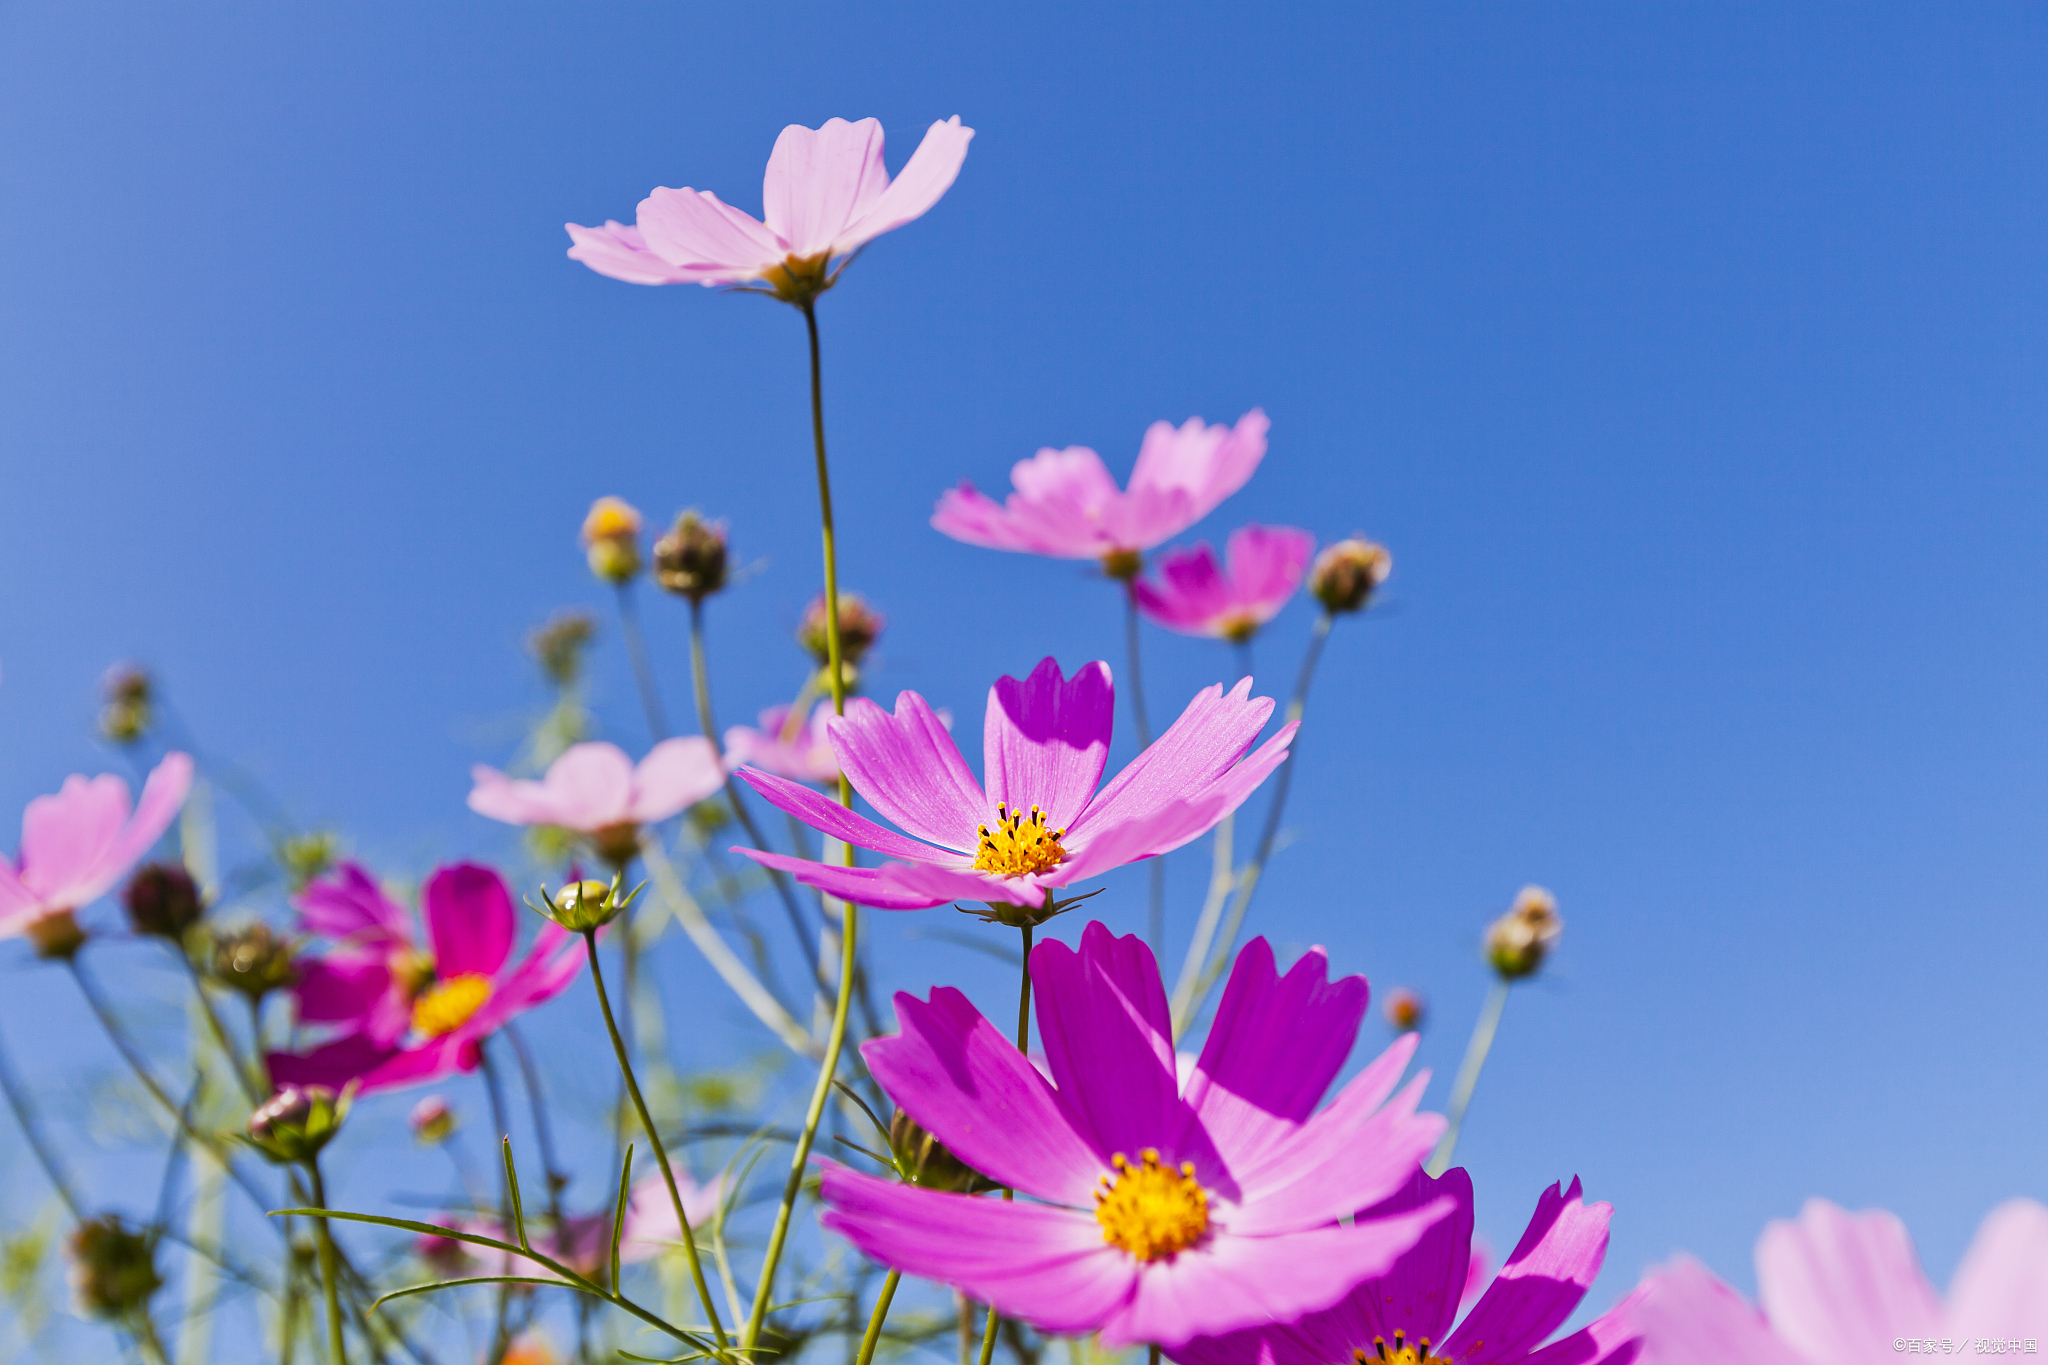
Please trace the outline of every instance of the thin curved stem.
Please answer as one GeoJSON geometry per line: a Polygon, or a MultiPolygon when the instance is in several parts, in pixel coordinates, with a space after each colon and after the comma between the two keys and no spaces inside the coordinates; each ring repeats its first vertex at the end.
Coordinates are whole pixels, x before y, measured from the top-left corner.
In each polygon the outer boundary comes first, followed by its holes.
{"type": "MultiPolygon", "coordinates": [[[[335,1245],[328,1219],[318,1218],[315,1222],[327,1318],[330,1351],[333,1365],[346,1365],[342,1317],[339,1299],[339,1275],[335,1245]]],[[[315,1157],[306,1162],[314,1205],[322,1209],[328,1208],[322,1175],[315,1157]]]]}
{"type": "MultiPolygon", "coordinates": [[[[1150,746],[1152,735],[1146,703],[1142,675],[1140,618],[1133,577],[1124,582],[1126,605],[1126,639],[1129,679],[1127,691],[1135,724],[1137,738],[1141,750],[1150,746]]],[[[1148,865],[1147,939],[1156,959],[1164,959],[1165,862],[1163,858],[1153,858],[1148,865]]]]}
{"type": "Polygon", "coordinates": [[[901,1277],[899,1271],[891,1269],[886,1276],[861,1343],[854,1365],[870,1365],[881,1335],[896,1289],[901,1277]]]}
{"type": "Polygon", "coordinates": [[[217,1046],[221,1048],[229,1069],[252,1105],[260,1105],[268,1095],[256,1076],[245,1070],[242,1059],[204,987],[204,979],[190,956],[178,944],[166,941],[166,947],[187,969],[197,1001],[217,1046]]]}
{"type": "Polygon", "coordinates": [[[1509,991],[1509,982],[1497,979],[1485,1000],[1455,1082],[1448,1109],[1448,1122],[1444,1135],[1424,1168],[1431,1177],[1440,1176],[1450,1165],[1467,1111],[1485,1062],[1497,1032],[1509,991]]]}
{"type": "Polygon", "coordinates": [[[635,677],[643,708],[654,741],[658,743],[668,738],[671,733],[660,698],[651,661],[640,625],[630,581],[616,584],[617,603],[622,635],[635,677]]]}
{"type": "Polygon", "coordinates": [[[571,1178],[561,1167],[553,1139],[551,1123],[541,1087],[538,1070],[516,1023],[508,1022],[504,1030],[511,1044],[528,1099],[549,1189],[549,1214],[559,1236],[565,1224],[559,1197],[571,1178]]]}
{"type": "MultiPolygon", "coordinates": [[[[1016,1045],[1020,1053],[1029,1056],[1031,992],[1031,958],[1034,934],[1033,926],[1022,925],[1022,949],[1016,1045]]],[[[991,1303],[988,1310],[979,1365],[990,1365],[1001,1321],[1000,1315],[991,1303]]],[[[1004,1187],[1001,1196],[1005,1203],[1014,1200],[1014,1190],[1004,1187]]]]}
{"type": "MultiPolygon", "coordinates": [[[[488,1038],[478,1049],[496,1139],[494,1147],[510,1141],[509,1120],[501,1083],[488,1048],[488,1038]]],[[[510,1284],[500,1283],[497,1288],[492,1344],[489,1360],[500,1361],[509,1347],[510,1284]]],[[[514,1227],[513,1199],[510,1186],[510,1177],[505,1162],[499,1162],[499,1225],[508,1228],[514,1227]]],[[[502,1273],[511,1273],[512,1267],[508,1257],[502,1273]]],[[[327,1220],[320,1219],[323,1231],[327,1220]]]]}
{"type": "Polygon", "coordinates": [[[0,1046],[0,1087],[32,1152],[52,1187],[75,1221],[83,1217],[82,1207],[43,1135],[30,1097],[19,1081],[4,1046],[0,1046]]]}

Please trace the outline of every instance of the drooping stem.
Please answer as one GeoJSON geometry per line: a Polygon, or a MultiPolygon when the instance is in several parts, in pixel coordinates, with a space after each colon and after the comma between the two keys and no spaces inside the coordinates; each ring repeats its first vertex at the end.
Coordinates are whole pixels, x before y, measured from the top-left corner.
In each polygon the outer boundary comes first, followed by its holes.
{"type": "Polygon", "coordinates": [[[1496,980],[1483,1005],[1455,1082],[1448,1109],[1448,1127],[1424,1169],[1431,1177],[1440,1176],[1450,1165],[1460,1133],[1463,1121],[1500,1022],[1509,991],[1509,984],[1504,980],[1496,980]]]}
{"type": "MultiPolygon", "coordinates": [[[[339,1299],[339,1272],[335,1247],[329,1219],[315,1218],[316,1232],[327,1317],[330,1352],[333,1365],[346,1365],[341,1309],[339,1299]]],[[[328,1207],[322,1175],[316,1157],[306,1161],[314,1207],[324,1209],[328,1207]]]]}
{"type": "MultiPolygon", "coordinates": [[[[1021,1054],[1029,1055],[1031,989],[1031,960],[1034,932],[1033,926],[1027,924],[1021,927],[1022,949],[1016,1045],[1021,1054]]],[[[1001,1321],[1000,1315],[992,1304],[988,1310],[979,1365],[990,1365],[1001,1321]]],[[[1005,1202],[1014,1200],[1014,1190],[1005,1187],[1000,1194],[1005,1202]]]]}
{"type": "Polygon", "coordinates": [[[896,1289],[901,1277],[899,1271],[891,1269],[885,1278],[860,1346],[855,1365],[870,1365],[881,1335],[896,1289]]]}
{"type": "Polygon", "coordinates": [[[721,1353],[725,1352],[729,1343],[702,1267],[690,1222],[662,1139],[642,1095],[608,997],[597,950],[595,930],[584,935],[594,985],[618,1065],[640,1123],[656,1156],[677,1220],[679,1236],[700,1301],[721,1353]]]}
{"type": "Polygon", "coordinates": [[[46,1142],[30,1097],[19,1081],[4,1046],[0,1044],[0,1090],[4,1093],[17,1123],[50,1184],[75,1221],[83,1216],[81,1204],[46,1142]]]}
{"type": "Polygon", "coordinates": [[[658,743],[668,738],[671,733],[660,698],[651,661],[640,625],[631,585],[629,581],[616,584],[617,603],[622,635],[635,677],[643,708],[654,742],[658,743]]]}

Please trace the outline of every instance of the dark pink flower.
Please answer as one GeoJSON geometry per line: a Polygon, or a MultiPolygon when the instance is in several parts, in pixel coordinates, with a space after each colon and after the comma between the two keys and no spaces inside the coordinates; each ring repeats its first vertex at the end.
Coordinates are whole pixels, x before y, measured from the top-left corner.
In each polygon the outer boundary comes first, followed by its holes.
{"type": "Polygon", "coordinates": [[[369,883],[370,894],[359,894],[367,875],[347,867],[326,896],[317,897],[305,923],[349,943],[376,945],[384,954],[352,948],[302,961],[298,993],[302,1020],[336,1024],[339,1036],[305,1054],[269,1054],[270,1073],[279,1084],[320,1084],[338,1088],[355,1079],[364,1093],[421,1083],[478,1067],[482,1041],[514,1017],[565,990],[582,966],[583,953],[574,936],[548,923],[524,958],[512,960],[518,922],[511,895],[492,869],[468,863],[442,867],[427,880],[421,898],[431,959],[420,958],[401,913],[369,883]],[[393,952],[409,953],[418,974],[408,981],[391,968],[393,952]],[[402,1010],[404,1027],[393,1029],[402,1010]]]}
{"type": "Polygon", "coordinates": [[[1053,1334],[1099,1333],[1109,1347],[1151,1342],[1166,1346],[1329,1307],[1364,1279],[1383,1273],[1453,1207],[1450,1201],[1384,1210],[1444,1128],[1439,1116],[1414,1112],[1426,1077],[1418,1077],[1386,1104],[1416,1045],[1412,1035],[1394,1044],[1317,1113],[1354,1042],[1369,998],[1363,977],[1327,981],[1324,952],[1313,948],[1282,977],[1263,938],[1241,951],[1199,1060],[1184,1087],[1178,1082],[1167,998],[1154,959],[1142,942],[1090,923],[1077,952],[1054,940],[1039,944],[1030,959],[1047,1071],[1043,1075],[955,989],[895,997],[902,1033],[863,1045],[874,1076],[905,1111],[967,1165],[1029,1198],[1013,1202],[931,1190],[857,1173],[824,1160],[825,1225],[883,1264],[949,1285],[1053,1334]],[[1351,1227],[1337,1221],[1364,1208],[1351,1227]]]}
{"type": "Polygon", "coordinates": [[[798,783],[743,767],[738,774],[772,803],[826,834],[890,858],[879,868],[848,868],[750,849],[736,850],[837,897],[885,909],[919,909],[962,899],[1039,909],[1055,890],[1134,861],[1170,852],[1214,827],[1284,760],[1296,726],[1284,725],[1262,747],[1248,753],[1272,712],[1272,699],[1250,697],[1248,677],[1226,695],[1219,684],[1200,692],[1171,727],[1098,792],[1114,718],[1113,686],[1107,664],[1089,663],[1068,680],[1048,657],[1025,680],[1003,677],[990,690],[984,734],[985,785],[975,783],[946,727],[920,695],[903,691],[892,715],[867,699],[855,699],[827,727],[833,746],[854,790],[913,838],[885,829],[798,783]]]}
{"type": "Polygon", "coordinates": [[[1314,536],[1300,529],[1250,524],[1232,533],[1227,543],[1227,572],[1207,543],[1168,552],[1158,562],[1158,583],[1142,577],[1132,584],[1138,606],[1152,621],[1178,632],[1239,642],[1247,640],[1285,606],[1299,588],[1314,549],[1314,536]]]}
{"type": "Polygon", "coordinates": [[[1013,492],[999,505],[966,482],[941,496],[930,524],[955,539],[987,547],[1063,558],[1096,559],[1137,556],[1195,524],[1249,479],[1265,453],[1269,422],[1263,411],[1253,409],[1232,427],[1210,426],[1195,417],[1179,428],[1157,421],[1147,431],[1126,491],[1118,489],[1097,453],[1089,448],[1045,449],[1012,467],[1013,492]]]}
{"type": "Polygon", "coordinates": [[[128,784],[111,773],[90,779],[75,774],[67,778],[57,794],[34,797],[24,810],[20,846],[12,863],[0,856],[0,939],[28,933],[45,921],[71,914],[104,895],[147,853],[176,817],[193,783],[193,762],[187,754],[172,751],[153,769],[131,814],[128,784]]]}

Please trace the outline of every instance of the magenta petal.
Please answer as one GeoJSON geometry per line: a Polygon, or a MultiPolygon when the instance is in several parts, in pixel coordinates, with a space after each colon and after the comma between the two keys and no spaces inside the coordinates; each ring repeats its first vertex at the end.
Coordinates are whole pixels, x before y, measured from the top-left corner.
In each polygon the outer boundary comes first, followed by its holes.
{"type": "Polygon", "coordinates": [[[1089,1215],[1042,1205],[936,1192],[864,1175],[821,1159],[823,1200],[831,1207],[822,1222],[880,1264],[957,1287],[973,1298],[1049,1332],[1083,1334],[1111,1319],[1130,1296],[1136,1276],[1133,1259],[1104,1242],[1098,1223],[1089,1215]]]}
{"type": "Polygon", "coordinates": [[[1460,1356],[1480,1342],[1507,1359],[1532,1351],[1572,1314],[1596,1277],[1607,1247],[1611,1204],[1582,1204],[1580,1182],[1575,1178],[1566,1192],[1555,1184],[1543,1193],[1526,1231],[1494,1280],[1443,1348],[1446,1356],[1460,1356]]]}
{"type": "Polygon", "coordinates": [[[1522,1365],[1632,1365],[1642,1351],[1642,1342],[1635,1324],[1635,1309],[1647,1293],[1639,1287],[1608,1312],[1580,1331],[1569,1335],[1527,1357],[1522,1365]]]}
{"type": "Polygon", "coordinates": [[[1063,828],[1080,816],[1099,782],[1107,756],[1114,710],[1114,692],[1108,667],[1099,661],[1083,666],[1070,681],[1064,678],[1056,660],[1047,656],[1024,681],[1004,676],[990,689],[985,725],[984,760],[987,808],[1006,802],[1012,814],[1026,814],[1034,805],[1044,811],[1054,828],[1063,828]]]}
{"type": "Polygon", "coordinates": [[[1776,1220],[1766,1227],[1755,1248],[1759,1299],[1778,1337],[1816,1359],[1867,1356],[1880,1349],[1887,1351],[1894,1336],[1925,1333],[1941,1319],[1941,1305],[1920,1268],[1907,1231],[1896,1216],[1882,1210],[1852,1214],[1822,1199],[1809,1200],[1796,1220],[1776,1220]]]}
{"type": "Polygon", "coordinates": [[[1812,1365],[1811,1360],[1776,1337],[1761,1317],[1733,1291],[1696,1262],[1684,1259],[1654,1272],[1629,1316],[1643,1336],[1644,1359],[1659,1365],[1725,1365],[1739,1361],[1747,1365],[1812,1365]]]}
{"type": "Polygon", "coordinates": [[[2024,1336],[2048,1320],[2048,1209],[2030,1199],[2013,1199],[1994,1209],[1983,1221],[1950,1285],[1949,1320],[1958,1326],[1970,1324],[1969,1330],[1996,1336],[2024,1336]]]}
{"type": "Polygon", "coordinates": [[[509,957],[516,933],[516,914],[509,892],[495,871],[472,862],[439,867],[422,890],[422,907],[438,973],[443,979],[466,974],[494,976],[509,957]]]}
{"type": "Polygon", "coordinates": [[[894,998],[901,1033],[867,1042],[861,1050],[874,1075],[893,1100],[968,1165],[1007,1186],[1042,1200],[1089,1207],[1098,1177],[1108,1170],[1107,1154],[1093,1149],[1071,1126],[1054,1091],[1033,1065],[957,989],[935,988],[928,1003],[901,992],[894,998]]]}
{"type": "Polygon", "coordinates": [[[1110,781],[1069,828],[1076,837],[1091,829],[1138,818],[1198,793],[1224,775],[1250,747],[1273,712],[1271,698],[1249,698],[1250,680],[1245,678],[1226,697],[1218,684],[1200,691],[1166,732],[1110,781]]]}
{"type": "Polygon", "coordinates": [[[855,903],[880,909],[901,910],[923,909],[946,903],[952,896],[944,894],[935,896],[904,888],[884,879],[880,870],[867,868],[845,868],[743,847],[732,849],[764,866],[786,872],[802,884],[855,903]]]}
{"type": "Polygon", "coordinates": [[[299,913],[299,926],[309,933],[354,946],[395,947],[411,943],[411,925],[404,909],[389,899],[367,869],[352,861],[343,861],[328,875],[310,882],[292,902],[299,913]]]}
{"type": "Polygon", "coordinates": [[[884,164],[884,135],[879,121],[871,117],[854,122],[832,117],[816,130],[800,125],[788,125],[778,137],[764,174],[763,198],[765,226],[786,242],[789,253],[804,259],[832,250],[844,228],[874,204],[890,183],[884,164]]]}
{"type": "Polygon", "coordinates": [[[1333,1365],[1333,1359],[1283,1325],[1246,1328],[1233,1333],[1195,1338],[1173,1349],[1169,1357],[1178,1365],[1333,1365]]]}
{"type": "MultiPolygon", "coordinates": [[[[1043,941],[1032,953],[1031,968],[1044,1052],[1061,1099],[1080,1133],[1104,1154],[1122,1153],[1134,1161],[1145,1147],[1170,1148],[1180,1108],[1169,1008],[1155,959],[1138,936],[1116,937],[1098,921],[1086,926],[1078,954],[1056,940],[1043,941]]],[[[1173,1163],[1209,1153],[1165,1151],[1165,1159],[1173,1163]]],[[[1204,1183],[1215,1184],[1224,1173],[1205,1168],[1198,1172],[1204,1183]]]]}
{"type": "Polygon", "coordinates": [[[892,832],[848,810],[816,790],[793,781],[756,770],[741,768],[735,774],[779,809],[831,837],[894,858],[919,861],[941,854],[939,849],[892,832]]]}
{"type": "Polygon", "coordinates": [[[827,724],[833,745],[847,778],[878,813],[914,836],[961,853],[975,848],[977,827],[993,815],[945,726],[920,695],[907,691],[899,694],[893,716],[865,698],[848,702],[845,713],[827,724]]]}
{"type": "MultiPolygon", "coordinates": [[[[1433,1225],[1385,1274],[1368,1281],[1327,1313],[1299,1326],[1302,1333],[1344,1342],[1343,1352],[1370,1346],[1376,1335],[1392,1340],[1395,1331],[1404,1331],[1411,1342],[1421,1337],[1442,1346],[1455,1318],[1469,1263],[1474,1217],[1470,1175],[1456,1167],[1433,1179],[1419,1168],[1397,1194],[1359,1215],[1360,1222],[1389,1218],[1446,1198],[1453,1204],[1449,1215],[1433,1225]]],[[[1499,1359],[1513,1359],[1513,1351],[1502,1350],[1499,1359]]]]}
{"type": "Polygon", "coordinates": [[[381,1043],[363,1034],[349,1034],[302,1054],[270,1053],[265,1060],[275,1085],[324,1085],[337,1090],[394,1059],[401,1051],[394,1045],[381,1043]]]}
{"type": "Polygon", "coordinates": [[[303,1023],[351,1023],[368,1018],[391,987],[390,973],[383,955],[332,954],[324,957],[309,957],[298,960],[298,979],[292,988],[298,1020],[303,1023]]]}

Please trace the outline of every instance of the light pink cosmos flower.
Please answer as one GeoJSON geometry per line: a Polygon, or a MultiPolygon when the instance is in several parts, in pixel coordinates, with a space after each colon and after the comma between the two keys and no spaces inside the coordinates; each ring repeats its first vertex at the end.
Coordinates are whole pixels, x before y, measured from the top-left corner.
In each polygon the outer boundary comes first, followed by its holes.
{"type": "MultiPolygon", "coordinates": [[[[639,1264],[681,1246],[681,1232],[663,1175],[656,1173],[632,1185],[620,1241],[621,1264],[639,1264]]],[[[534,1247],[586,1277],[602,1279],[608,1263],[613,1214],[609,1210],[566,1218],[560,1233],[527,1227],[534,1247]]],[[[418,1250],[430,1260],[462,1257],[495,1262],[493,1273],[553,1277],[539,1262],[422,1233],[418,1250]]],[[[677,1170],[677,1187],[693,1231],[704,1229],[717,1217],[724,1195],[723,1174],[699,1185],[686,1171],[677,1170]]],[[[513,1240],[502,1225],[491,1219],[449,1217],[439,1221],[448,1228],[503,1241],[513,1240]]]]}
{"type": "Polygon", "coordinates": [[[1283,977],[1264,938],[1247,945],[1236,961],[1200,1059],[1185,1085],[1178,1084],[1168,1002],[1150,949],[1091,922],[1077,952],[1052,939],[1034,949],[1030,963],[1048,1074],[1042,1074],[955,989],[894,998],[902,1032],[862,1046],[875,1077],[904,1110],[969,1166],[1035,1202],[1009,1202],[931,1190],[860,1174],[822,1159],[826,1225],[882,1264],[942,1282],[1050,1333],[1100,1333],[1109,1347],[1151,1342],[1166,1346],[1328,1307],[1366,1278],[1383,1273],[1453,1208],[1448,1200],[1383,1212],[1445,1125],[1439,1116],[1414,1112],[1427,1076],[1419,1076],[1387,1103],[1416,1045],[1413,1034],[1398,1041],[1316,1112],[1353,1046],[1369,994],[1362,976],[1327,981],[1324,951],[1312,948],[1283,977]],[[1364,1208],[1351,1227],[1337,1221],[1364,1208]]]}
{"type": "Polygon", "coordinates": [[[1927,1281],[1903,1223],[1881,1209],[1854,1215],[1827,1201],[1810,1199],[1796,1220],[1776,1220],[1765,1228],[1755,1252],[1761,1314],[1699,1264],[1686,1258],[1652,1273],[1632,1314],[1644,1337],[1643,1365],[1720,1365],[1739,1360],[1761,1365],[1862,1365],[1896,1358],[1898,1338],[2004,1339],[2048,1335],[2048,1207],[2020,1198],[2001,1205],[1986,1217],[1955,1275],[1945,1304],[1927,1281]]]}
{"type": "Polygon", "coordinates": [[[1448,1198],[1455,1203],[1452,1215],[1434,1224],[1387,1272],[1361,1283],[1334,1306],[1291,1321],[1193,1341],[1173,1354],[1179,1365],[1329,1365],[1340,1361],[1484,1362],[1488,1365],[1630,1365],[1640,1345],[1628,1322],[1628,1301],[1581,1330],[1544,1347],[1544,1340],[1575,1311],[1597,1275],[1606,1251],[1611,1205],[1582,1203],[1580,1182],[1548,1188],[1512,1255],[1456,1327],[1452,1326],[1485,1266],[1472,1250],[1473,1204],[1470,1176],[1460,1167],[1434,1179],[1417,1170],[1399,1192],[1358,1217],[1386,1218],[1448,1198]]]}
{"type": "Polygon", "coordinates": [[[601,228],[565,225],[575,244],[567,254],[606,276],[638,284],[700,283],[707,286],[762,281],[781,289],[808,281],[822,285],[830,262],[925,214],[954,182],[974,132],[954,117],[931,125],[919,147],[892,182],[883,163],[884,130],[873,117],[851,123],[834,117],[817,129],[788,125],[777,140],[766,169],[763,188],[764,222],[724,203],[708,190],[658,188],[639,204],[636,226],[609,221],[601,228]]]}
{"type": "Polygon", "coordinates": [[[466,863],[441,867],[427,880],[421,898],[431,959],[419,954],[402,913],[370,885],[368,894],[353,894],[368,877],[352,867],[329,888],[335,895],[309,898],[300,905],[306,924],[349,945],[328,956],[301,959],[298,998],[302,1021],[336,1024],[339,1036],[305,1054],[270,1053],[270,1072],[277,1084],[321,1084],[338,1089],[354,1079],[365,1093],[427,1082],[478,1067],[483,1040],[513,1018],[565,990],[582,966],[583,952],[574,935],[549,922],[524,958],[512,960],[518,921],[509,892],[494,870],[466,863]],[[391,969],[396,957],[413,976],[391,969]]]}
{"type": "Polygon", "coordinates": [[[965,482],[940,497],[930,524],[955,539],[985,547],[1065,558],[1106,560],[1111,573],[1126,579],[1137,571],[1137,557],[1198,522],[1249,479],[1265,453],[1269,420],[1256,408],[1228,428],[1193,418],[1179,428],[1160,420],[1147,430],[1126,492],[1118,489],[1097,453],[1089,448],[1044,449],[1011,469],[1014,492],[1000,505],[965,482]]]}
{"type": "Polygon", "coordinates": [[[128,783],[109,773],[91,779],[75,774],[68,777],[57,794],[34,797],[24,809],[20,846],[12,863],[0,856],[0,938],[34,933],[40,925],[70,915],[107,893],[148,851],[176,818],[194,779],[192,759],[182,752],[171,752],[153,769],[131,814],[128,783]]]}
{"type": "Polygon", "coordinates": [[[1141,577],[1131,584],[1139,608],[1154,622],[1179,633],[1244,642],[1283,608],[1300,586],[1316,543],[1308,531],[1285,527],[1267,527],[1254,523],[1233,532],[1227,543],[1227,572],[1218,562],[1208,543],[1169,552],[1158,563],[1159,583],[1141,577]]]}
{"type": "Polygon", "coordinates": [[[725,760],[729,771],[746,765],[793,781],[835,785],[840,775],[839,763],[829,740],[827,723],[833,714],[831,703],[822,701],[815,706],[808,719],[793,735],[789,733],[790,707],[782,704],[760,712],[759,727],[733,726],[727,730],[724,740],[725,760]]]}
{"type": "Polygon", "coordinates": [[[609,743],[591,742],[573,745],[551,764],[541,781],[513,779],[487,765],[477,765],[472,772],[474,786],[467,803],[475,812],[512,825],[557,825],[590,837],[602,847],[619,837],[631,844],[640,826],[665,820],[717,792],[725,783],[725,772],[710,741],[700,736],[667,739],[655,745],[636,768],[624,752],[609,743]]]}
{"type": "Polygon", "coordinates": [[[1199,693],[1175,723],[1099,792],[1115,711],[1109,666],[1090,662],[1069,681],[1048,657],[1025,680],[1003,677],[990,690],[984,734],[985,785],[976,784],[939,716],[914,691],[900,693],[893,716],[868,699],[850,700],[844,715],[828,721],[828,734],[847,778],[876,811],[916,837],[895,833],[846,810],[809,787],[745,767],[738,774],[770,802],[825,834],[888,857],[880,868],[846,868],[753,849],[735,850],[834,896],[883,909],[921,909],[963,899],[1038,910],[1056,890],[1130,862],[1170,852],[1211,829],[1283,761],[1297,726],[1291,722],[1247,755],[1273,710],[1271,698],[1251,698],[1249,677],[1227,694],[1216,684],[1199,693]]]}

